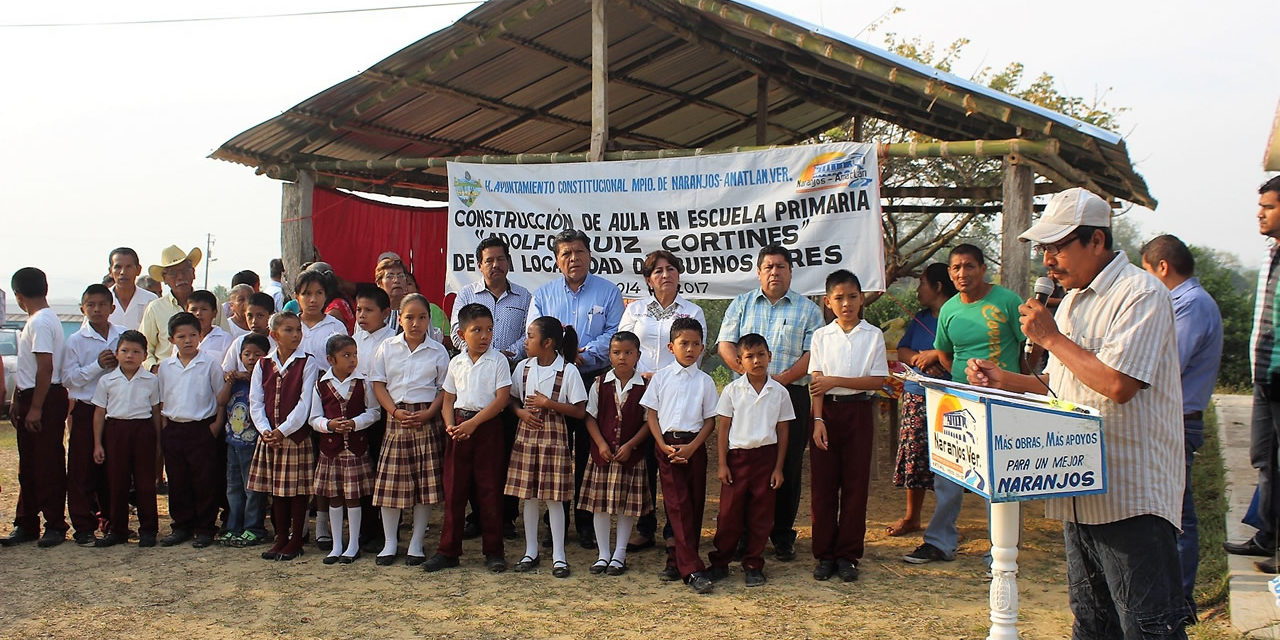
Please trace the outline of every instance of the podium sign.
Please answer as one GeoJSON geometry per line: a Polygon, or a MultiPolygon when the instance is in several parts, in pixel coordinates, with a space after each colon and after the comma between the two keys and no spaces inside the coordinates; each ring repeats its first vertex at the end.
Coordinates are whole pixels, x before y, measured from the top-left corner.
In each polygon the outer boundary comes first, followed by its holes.
{"type": "Polygon", "coordinates": [[[929,443],[931,469],[995,503],[1105,493],[1107,489],[1105,455],[1100,415],[1094,409],[1060,403],[1041,396],[1011,393],[932,379],[925,379],[929,443]]]}

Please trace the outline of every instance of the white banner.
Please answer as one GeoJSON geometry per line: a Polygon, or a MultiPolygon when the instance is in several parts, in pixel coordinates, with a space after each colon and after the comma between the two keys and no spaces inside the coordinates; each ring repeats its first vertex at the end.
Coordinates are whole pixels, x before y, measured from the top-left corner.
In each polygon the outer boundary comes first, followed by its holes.
{"type": "Polygon", "coordinates": [[[644,255],[659,248],[669,250],[684,261],[681,289],[686,298],[729,298],[760,285],[755,270],[759,248],[779,243],[792,252],[794,271],[792,289],[806,295],[823,294],[825,276],[841,267],[856,273],[866,291],[884,290],[884,264],[876,148],[874,144],[843,143],[668,159],[590,163],[519,165],[448,163],[449,216],[447,292],[481,279],[474,251],[480,239],[496,234],[508,242],[512,257],[512,279],[531,290],[559,276],[551,245],[552,236],[566,228],[582,229],[591,240],[592,272],[617,284],[625,297],[634,298],[649,293],[640,273],[644,255]]]}

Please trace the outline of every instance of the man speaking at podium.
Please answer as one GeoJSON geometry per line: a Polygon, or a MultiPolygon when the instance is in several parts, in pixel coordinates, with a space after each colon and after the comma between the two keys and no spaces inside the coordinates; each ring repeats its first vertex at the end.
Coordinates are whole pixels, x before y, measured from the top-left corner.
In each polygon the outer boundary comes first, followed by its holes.
{"type": "Polygon", "coordinates": [[[970,383],[1013,391],[1052,394],[1065,401],[1095,407],[1101,411],[1109,489],[1106,494],[1048,500],[1047,516],[1063,520],[1071,608],[1074,615],[1073,638],[1186,638],[1184,627],[1191,614],[1182,592],[1177,543],[1184,480],[1180,374],[1172,302],[1167,289],[1157,279],[1131,263],[1124,252],[1112,250],[1110,205],[1086,189],[1074,188],[1054,195],[1040,220],[1019,238],[1034,243],[1050,274],[1068,291],[1055,315],[1033,298],[1020,307],[1022,329],[1027,339],[1049,351],[1050,359],[1043,377],[1007,372],[988,360],[970,360],[965,371],[970,383]]]}

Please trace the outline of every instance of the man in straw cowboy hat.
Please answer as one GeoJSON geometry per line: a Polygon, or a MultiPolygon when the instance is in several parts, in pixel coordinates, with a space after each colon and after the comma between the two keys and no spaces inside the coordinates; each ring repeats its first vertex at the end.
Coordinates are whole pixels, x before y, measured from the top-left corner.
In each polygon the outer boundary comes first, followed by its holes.
{"type": "Polygon", "coordinates": [[[143,366],[154,372],[159,362],[172,354],[172,345],[168,339],[167,324],[170,317],[179,312],[185,311],[188,298],[193,291],[195,269],[202,259],[202,251],[197,247],[185,252],[176,245],[171,245],[163,250],[158,264],[151,265],[148,269],[148,276],[167,285],[168,292],[149,304],[143,314],[140,330],[147,339],[147,357],[143,366]]]}

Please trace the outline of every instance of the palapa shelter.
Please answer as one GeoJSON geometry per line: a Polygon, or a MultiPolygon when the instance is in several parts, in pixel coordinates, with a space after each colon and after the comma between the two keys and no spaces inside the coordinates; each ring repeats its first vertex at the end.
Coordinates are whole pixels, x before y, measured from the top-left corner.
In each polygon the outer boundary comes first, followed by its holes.
{"type": "Polygon", "coordinates": [[[288,181],[282,217],[285,261],[291,270],[310,257],[310,190],[313,185],[400,196],[436,198],[445,192],[445,162],[526,163],[571,162],[669,157],[799,143],[852,118],[877,117],[946,142],[881,146],[881,155],[919,157],[976,156],[1005,158],[1006,174],[1003,189],[931,188],[885,196],[961,197],[1004,204],[1004,281],[1025,294],[1029,253],[1015,236],[1030,225],[1033,195],[1081,185],[1109,198],[1155,208],[1156,202],[1133,167],[1122,139],[1116,134],[748,2],[725,0],[489,0],[451,25],[412,44],[356,76],[327,89],[224,143],[211,157],[252,166],[267,177],[288,181]]]}

